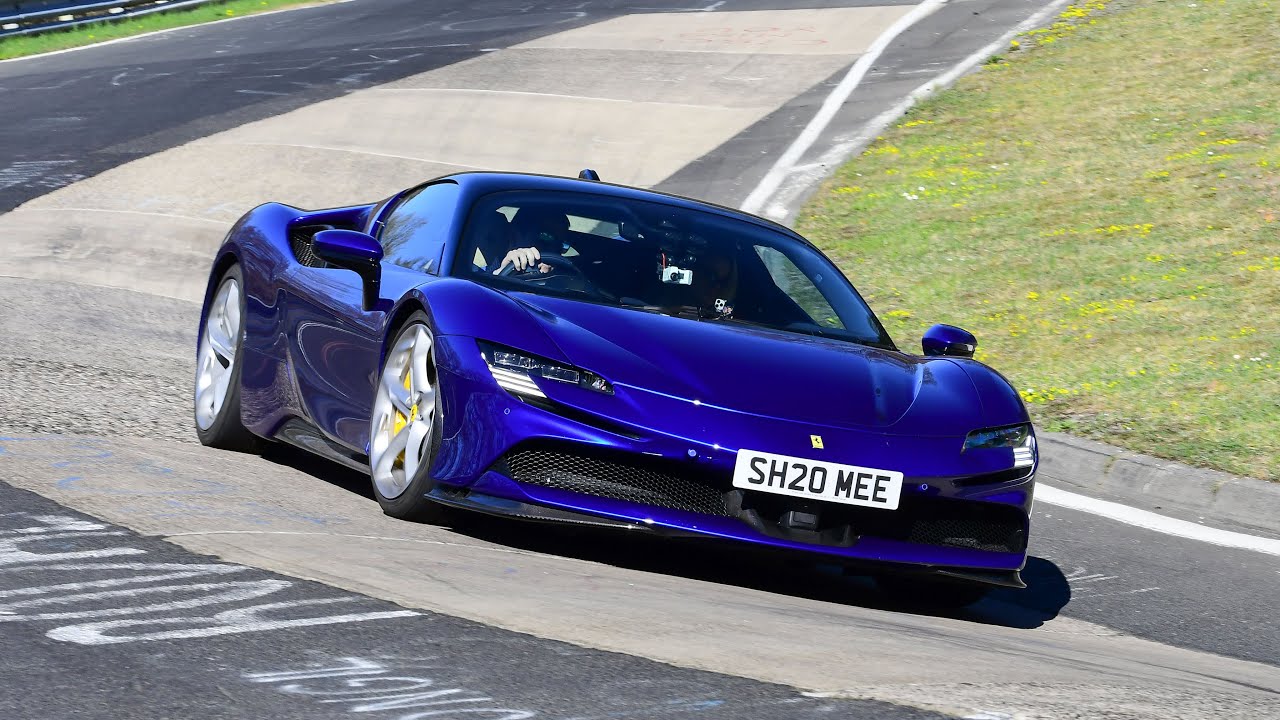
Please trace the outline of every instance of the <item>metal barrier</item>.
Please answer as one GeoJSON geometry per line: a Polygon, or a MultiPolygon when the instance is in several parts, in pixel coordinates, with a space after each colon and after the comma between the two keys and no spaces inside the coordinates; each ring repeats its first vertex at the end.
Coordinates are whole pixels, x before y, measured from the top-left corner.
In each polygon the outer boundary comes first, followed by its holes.
{"type": "Polygon", "coordinates": [[[0,38],[52,31],[93,23],[200,5],[219,0],[0,0],[0,38]]]}

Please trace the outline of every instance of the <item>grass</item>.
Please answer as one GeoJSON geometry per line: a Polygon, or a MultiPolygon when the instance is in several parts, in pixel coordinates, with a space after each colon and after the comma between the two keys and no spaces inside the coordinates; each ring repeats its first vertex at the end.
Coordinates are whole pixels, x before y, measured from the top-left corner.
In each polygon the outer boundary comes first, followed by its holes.
{"type": "Polygon", "coordinates": [[[1008,51],[904,118],[829,179],[800,214],[798,229],[828,251],[871,302],[901,346],[916,346],[922,329],[937,321],[961,325],[979,336],[978,358],[1004,372],[1019,389],[1039,427],[1093,438],[1163,457],[1280,482],[1280,92],[1280,4],[1273,0],[1132,1],[1108,9],[1101,1],[1068,8],[1053,27],[1020,37],[1008,51]]]}
{"type": "Polygon", "coordinates": [[[141,16],[80,26],[63,30],[55,30],[30,36],[23,36],[0,39],[0,60],[60,50],[167,29],[192,25],[268,11],[291,6],[318,4],[317,0],[228,0],[187,9],[153,13],[141,16]]]}

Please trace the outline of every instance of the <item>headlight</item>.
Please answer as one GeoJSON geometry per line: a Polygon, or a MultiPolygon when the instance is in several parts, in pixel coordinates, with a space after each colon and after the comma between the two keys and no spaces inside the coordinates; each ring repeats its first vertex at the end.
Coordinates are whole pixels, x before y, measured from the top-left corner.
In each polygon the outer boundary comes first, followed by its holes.
{"type": "Polygon", "coordinates": [[[998,448],[1007,447],[1013,449],[1014,468],[1031,467],[1035,463],[1036,451],[1035,439],[1030,423],[1011,426],[979,430],[969,433],[965,440],[962,452],[974,449],[998,448]]]}
{"type": "Polygon", "coordinates": [[[613,388],[605,379],[591,372],[559,363],[511,348],[489,343],[479,342],[480,349],[490,371],[499,386],[514,394],[542,398],[547,397],[538,386],[535,377],[570,384],[606,394],[613,394],[613,388]]]}

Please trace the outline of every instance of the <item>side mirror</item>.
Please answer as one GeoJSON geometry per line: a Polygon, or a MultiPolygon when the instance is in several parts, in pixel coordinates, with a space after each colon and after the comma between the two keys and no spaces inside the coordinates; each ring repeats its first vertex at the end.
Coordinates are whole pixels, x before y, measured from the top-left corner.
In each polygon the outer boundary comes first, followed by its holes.
{"type": "Polygon", "coordinates": [[[322,231],[315,234],[312,241],[313,250],[318,257],[335,266],[351,270],[361,277],[363,287],[363,310],[371,311],[379,298],[381,266],[383,251],[377,240],[368,234],[350,230],[332,229],[322,231]]]}
{"type": "Polygon", "coordinates": [[[974,335],[959,327],[942,324],[935,324],[924,333],[922,340],[923,353],[927,356],[942,356],[971,358],[976,348],[977,341],[974,335]]]}

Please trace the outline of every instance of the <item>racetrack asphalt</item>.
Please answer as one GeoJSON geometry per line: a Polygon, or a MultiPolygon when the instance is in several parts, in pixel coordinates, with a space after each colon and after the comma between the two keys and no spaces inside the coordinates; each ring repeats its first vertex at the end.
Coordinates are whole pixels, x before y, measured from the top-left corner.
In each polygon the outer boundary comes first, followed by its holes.
{"type": "Polygon", "coordinates": [[[155,538],[146,538],[68,510],[35,494],[0,485],[0,642],[0,718],[198,719],[368,717],[429,717],[522,720],[526,718],[682,718],[691,715],[716,719],[829,718],[927,720],[945,715],[875,701],[809,697],[791,688],[667,665],[618,653],[603,652],[498,629],[444,615],[409,610],[393,604],[192,554],[155,538]],[[255,629],[255,621],[287,625],[270,631],[255,629]]]}
{"type": "MultiPolygon", "coordinates": [[[[752,630],[780,646],[759,656],[799,660],[836,622],[853,641],[897,651],[927,636],[939,663],[965,663],[985,625],[1008,653],[1011,674],[1030,648],[1064,636],[1087,636],[1088,646],[1055,645],[1062,667],[1111,667],[1112,685],[1088,686],[1098,702],[1080,715],[1199,717],[1206,715],[1266,717],[1280,683],[1280,630],[1270,612],[1278,577],[1274,557],[1216,548],[1041,505],[1035,519],[1027,593],[1000,593],[957,618],[933,618],[882,605],[858,579],[833,578],[821,568],[797,573],[726,566],[723,556],[671,553],[609,537],[589,544],[498,524],[458,541],[547,554],[557,561],[515,569],[580,573],[591,580],[545,588],[546,580],[507,581],[533,595],[579,592],[616,598],[629,581],[672,596],[688,591],[712,604],[700,613],[681,608],[674,622],[766,621],[769,614],[743,613],[742,606],[774,605],[773,617],[805,617],[795,631],[780,636],[756,625],[752,630]],[[1198,703],[1185,676],[1150,675],[1151,667],[1108,665],[1135,646],[1107,644],[1121,633],[1196,652],[1142,648],[1203,679],[1198,703]],[[880,645],[875,626],[893,627],[903,643],[880,645]],[[1228,679],[1256,686],[1230,698],[1228,679]]],[[[0,65],[0,88],[16,101],[0,108],[0,209],[9,209],[60,186],[198,138],[373,85],[412,76],[632,12],[626,3],[515,3],[434,5],[386,0],[361,1],[165,34],[96,49],[0,65]]],[[[272,529],[306,523],[307,497],[278,502],[270,495],[271,480],[299,488],[293,465],[236,458],[232,465],[265,481],[255,499],[224,505],[204,497],[165,497],[147,480],[193,442],[187,415],[195,321],[191,302],[121,290],[22,277],[22,269],[1,265],[0,294],[1,432],[13,438],[62,433],[148,441],[121,449],[151,458],[82,481],[59,460],[24,452],[30,441],[5,441],[0,478],[153,535],[172,537],[181,524],[272,529]]],[[[50,628],[24,622],[3,636],[14,659],[39,648],[39,666],[93,678],[81,688],[11,682],[0,699],[2,717],[60,717],[102,688],[137,717],[180,716],[183,700],[242,694],[245,673],[278,672],[344,658],[421,658],[405,640],[416,617],[278,630],[196,642],[165,640],[87,648],[42,636],[50,628]],[[140,674],[149,678],[132,706],[127,690],[140,674]],[[184,670],[193,665],[220,677],[196,682],[184,670]]],[[[439,681],[512,703],[538,694],[505,694],[469,679],[483,675],[509,686],[513,673],[546,668],[529,683],[552,697],[589,700],[581,705],[532,704],[541,716],[622,712],[655,717],[669,698],[758,697],[762,706],[796,695],[772,685],[641,661],[623,674],[603,660],[588,673],[550,650],[513,670],[483,665],[439,681]],[[668,671],[674,684],[631,695],[622,708],[583,689],[601,678],[659,678],[668,671]]],[[[1027,13],[1026,2],[955,2],[890,51],[868,86],[826,135],[829,142],[920,82],[922,71],[943,68],[1027,13]]],[[[808,88],[657,185],[730,204],[742,198],[767,162],[820,102],[831,79],[808,88]]],[[[989,684],[967,691],[937,682],[938,673],[921,669],[918,689],[850,679],[845,687],[910,703],[965,711],[1010,709],[1057,718],[1082,699],[1046,681],[1009,682],[1013,698],[989,684]]],[[[221,710],[225,715],[336,716],[350,709],[264,689],[268,681],[221,710]]],[[[339,484],[315,514],[340,525],[377,510],[359,492],[359,480],[337,469],[309,471],[339,484]]],[[[260,553],[263,565],[388,597],[372,582],[338,581],[288,557],[269,558],[260,547],[202,546],[174,538],[189,548],[246,561],[260,553]]],[[[18,518],[64,514],[46,500],[4,487],[0,506],[18,518]]],[[[0,584],[0,601],[54,582],[34,563],[0,584]]],[[[530,637],[432,614],[487,639],[490,648],[530,637]]],[[[836,716],[907,717],[901,706],[843,706],[836,716]]],[[[202,563],[198,556],[145,538],[147,552],[202,563]]],[[[787,679],[786,668],[744,670],[725,661],[736,674],[787,679]]],[[[466,569],[436,568],[444,585],[467,580],[466,569]]],[[[492,623],[539,633],[537,617],[492,623]]],[[[218,455],[190,459],[194,467],[220,468],[218,455]]],[[[214,716],[207,701],[192,703],[191,717],[214,716]]],[[[62,247],[69,255],[90,238],[67,237],[62,247]]],[[[722,8],[736,10],[783,4],[750,1],[722,8]]],[[[457,597],[500,585],[458,588],[457,597]]],[[[658,599],[631,601],[665,611],[658,599]]],[[[749,704],[725,717],[751,717],[749,704]]],[[[449,654],[457,662],[489,652],[449,654]]],[[[149,601],[140,594],[127,600],[134,608],[149,601]]],[[[833,661],[815,650],[807,662],[833,661]]]]}

